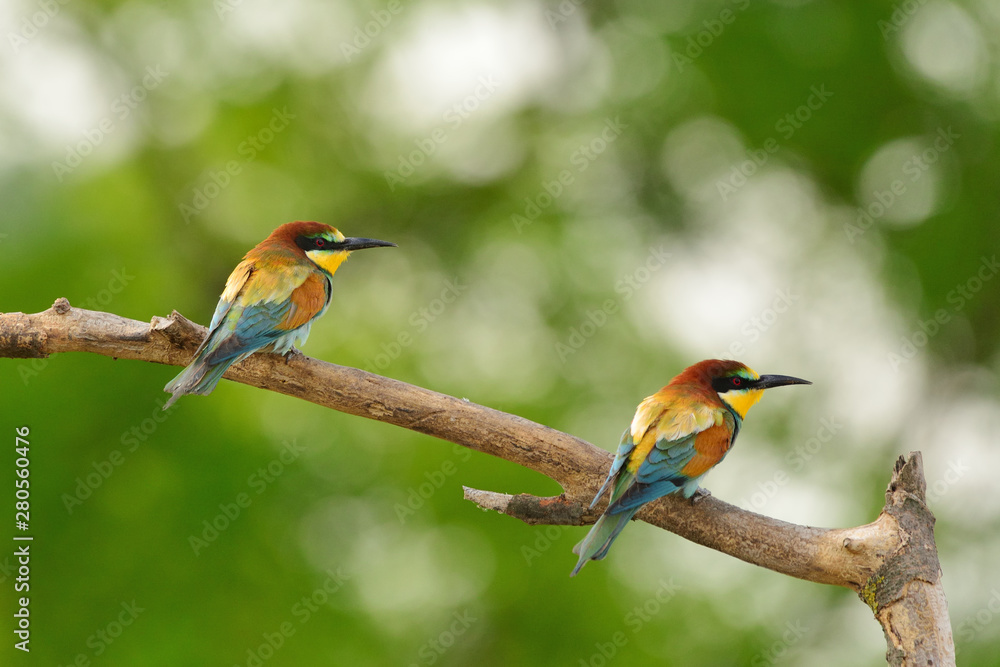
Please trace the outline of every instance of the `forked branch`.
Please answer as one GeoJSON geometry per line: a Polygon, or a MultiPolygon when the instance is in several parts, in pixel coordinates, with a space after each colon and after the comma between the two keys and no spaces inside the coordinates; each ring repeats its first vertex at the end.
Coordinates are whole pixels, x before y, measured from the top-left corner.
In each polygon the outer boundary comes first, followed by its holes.
{"type": "MultiPolygon", "coordinates": [[[[795,525],[746,511],[709,496],[695,504],[671,495],[648,505],[637,518],[744,561],[804,580],[850,588],[873,610],[886,635],[890,665],[954,665],[954,646],[933,532],[934,518],[925,503],[925,485],[920,454],[916,451],[897,461],[886,495],[886,505],[874,523],[847,529],[822,529],[795,525]]],[[[546,475],[561,485],[564,494],[549,498],[465,489],[465,497],[477,504],[534,524],[586,525],[594,522],[603,508],[587,508],[607,472],[612,455],[576,437],[503,412],[392,379],[298,355],[286,358],[258,353],[228,369],[224,378],[296,397],[343,412],[401,426],[507,460],[546,475]]],[[[0,358],[39,358],[62,352],[89,352],[111,357],[186,366],[207,331],[177,313],[145,323],[106,313],[73,308],[62,297],[49,309],[38,314],[0,313],[0,358]]]]}

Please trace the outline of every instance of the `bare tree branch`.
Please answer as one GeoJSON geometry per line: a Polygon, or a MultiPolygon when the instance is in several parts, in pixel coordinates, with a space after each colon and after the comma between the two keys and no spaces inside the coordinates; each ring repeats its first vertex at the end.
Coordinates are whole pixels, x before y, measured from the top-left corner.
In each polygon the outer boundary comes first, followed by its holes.
{"type": "MultiPolygon", "coordinates": [[[[637,518],[734,557],[796,578],[853,589],[872,610],[886,633],[889,663],[893,665],[954,665],[954,646],[933,533],[934,519],[925,502],[922,463],[918,452],[898,460],[886,496],[886,505],[874,523],[848,529],[824,529],[795,525],[746,511],[709,496],[696,504],[673,495],[644,507],[637,518]]],[[[585,525],[594,522],[604,507],[587,507],[610,466],[611,454],[580,439],[530,421],[460,399],[359,370],[330,364],[297,354],[288,358],[258,353],[229,369],[224,378],[296,397],[340,411],[396,425],[442,439],[522,465],[558,481],[565,493],[552,498],[504,494],[465,488],[465,496],[482,507],[513,516],[531,524],[585,525]]],[[[110,314],[73,308],[62,297],[48,310],[36,314],[0,313],[0,357],[35,358],[63,352],[90,352],[106,356],[174,365],[187,365],[207,331],[174,312],[170,318],[155,317],[148,324],[110,314]]]]}

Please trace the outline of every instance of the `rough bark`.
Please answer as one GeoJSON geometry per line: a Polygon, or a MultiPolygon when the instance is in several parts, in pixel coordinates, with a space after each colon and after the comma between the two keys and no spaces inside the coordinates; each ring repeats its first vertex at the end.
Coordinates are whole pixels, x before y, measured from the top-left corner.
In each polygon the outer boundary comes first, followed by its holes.
{"type": "MultiPolygon", "coordinates": [[[[814,582],[851,588],[872,610],[887,636],[887,659],[891,665],[954,665],[954,646],[933,533],[934,518],[925,503],[925,484],[919,451],[898,459],[887,491],[885,507],[873,523],[846,529],[825,529],[794,525],[744,510],[709,496],[695,504],[672,495],[650,504],[636,517],[697,543],[776,572],[814,582]]],[[[516,416],[388,378],[294,354],[287,358],[260,353],[228,369],[225,378],[300,398],[336,410],[389,423],[449,441],[525,466],[558,481],[565,493],[549,498],[465,489],[466,499],[532,524],[586,525],[594,522],[604,507],[587,508],[606,473],[612,454],[575,437],[516,416]]],[[[149,324],[105,313],[72,308],[66,299],[58,299],[52,308],[38,314],[0,313],[0,357],[37,358],[63,352],[89,352],[111,357],[185,366],[207,331],[174,312],[170,318],[155,317],[149,324]]]]}

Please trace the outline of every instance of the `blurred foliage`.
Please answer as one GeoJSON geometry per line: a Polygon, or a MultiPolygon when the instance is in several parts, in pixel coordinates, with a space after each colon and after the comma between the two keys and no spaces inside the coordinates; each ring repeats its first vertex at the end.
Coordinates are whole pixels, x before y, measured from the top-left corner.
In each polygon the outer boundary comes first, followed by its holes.
{"type": "MultiPolygon", "coordinates": [[[[175,309],[206,324],[226,278],[243,253],[283,221],[316,218],[354,234],[393,240],[400,248],[360,253],[338,273],[331,310],[313,329],[305,353],[463,397],[553,426],[613,450],[637,403],[690,363],[711,356],[736,356],[760,371],[809,377],[815,386],[777,391],[755,408],[732,455],[707,481],[716,496],[769,515],[812,525],[856,525],[875,519],[895,456],[922,449],[961,663],[993,665],[1000,642],[1000,491],[995,483],[1000,315],[996,275],[1000,14],[993,3],[651,2],[319,2],[22,2],[0,8],[7,42],[0,72],[0,187],[6,211],[0,227],[2,310],[38,312],[63,295],[74,304],[146,321],[175,309]]],[[[224,381],[211,397],[187,397],[164,416],[162,387],[178,370],[81,354],[43,360],[0,360],[4,429],[31,426],[33,652],[16,663],[139,665],[606,665],[883,664],[882,631],[854,595],[762,571],[643,524],[630,526],[607,558],[570,581],[571,548],[586,530],[530,527],[463,502],[461,485],[509,492],[558,493],[557,485],[535,473],[419,435],[224,381]]],[[[10,549],[0,558],[4,591],[12,590],[10,549]]],[[[14,596],[3,594],[8,625],[14,596]]]]}

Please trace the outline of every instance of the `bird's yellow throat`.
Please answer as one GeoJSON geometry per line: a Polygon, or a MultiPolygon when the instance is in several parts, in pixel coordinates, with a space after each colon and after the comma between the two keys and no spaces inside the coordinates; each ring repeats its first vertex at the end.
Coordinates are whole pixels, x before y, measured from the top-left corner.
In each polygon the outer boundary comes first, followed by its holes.
{"type": "Polygon", "coordinates": [[[308,258],[331,275],[335,274],[340,265],[349,258],[350,251],[332,251],[311,250],[306,252],[308,258]]]}
{"type": "Polygon", "coordinates": [[[745,418],[748,410],[760,400],[764,392],[764,389],[744,389],[737,391],[731,391],[720,394],[720,398],[729,405],[732,409],[738,413],[741,418],[745,418]]]}

